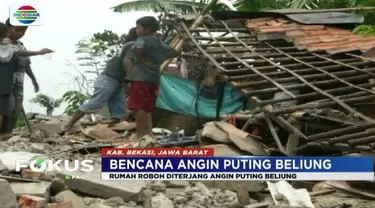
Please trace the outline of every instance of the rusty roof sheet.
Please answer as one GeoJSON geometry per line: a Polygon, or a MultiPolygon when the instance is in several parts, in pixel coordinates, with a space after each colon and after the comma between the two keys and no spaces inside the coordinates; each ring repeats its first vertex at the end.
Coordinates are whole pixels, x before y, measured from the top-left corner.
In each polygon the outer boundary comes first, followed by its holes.
{"type": "MultiPolygon", "coordinates": [[[[327,53],[323,50],[343,50],[340,46],[358,43],[363,39],[346,30],[318,25],[301,25],[286,19],[263,18],[249,21],[249,25],[253,24],[258,33],[252,31],[229,21],[221,21],[207,18],[199,28],[190,28],[182,21],[175,27],[180,37],[184,37],[184,42],[182,50],[184,58],[196,59],[197,57],[204,62],[208,60],[213,66],[215,74],[223,80],[242,92],[252,103],[257,105],[260,112],[250,116],[251,120],[257,125],[268,125],[271,130],[274,124],[283,129],[305,139],[308,145],[331,146],[335,149],[375,152],[375,131],[361,133],[366,129],[375,128],[375,121],[371,113],[361,111],[358,106],[368,103],[372,103],[375,99],[375,93],[372,89],[375,85],[367,80],[375,78],[375,61],[350,53],[345,53],[338,56],[327,53]],[[280,32],[285,34],[295,41],[291,42],[284,41],[285,35],[280,36],[279,40],[271,41],[260,41],[256,34],[261,34],[260,31],[271,34],[280,32]],[[288,123],[287,117],[300,120],[305,123],[314,123],[315,127],[297,129],[288,123]],[[325,113],[327,108],[339,109],[333,113],[325,113]],[[344,116],[336,116],[338,112],[342,112],[344,116]],[[271,122],[265,121],[264,118],[270,118],[271,122]],[[310,52],[314,49],[323,51],[315,52],[310,52]],[[303,48],[297,48],[296,44],[303,48]]],[[[208,65],[196,66],[196,70],[205,69],[208,65]]],[[[276,143],[281,139],[274,136],[276,143]]],[[[373,42],[368,38],[366,44],[373,42]]]]}
{"type": "Polygon", "coordinates": [[[298,49],[306,49],[311,52],[318,51],[325,51],[328,53],[333,54],[354,51],[360,50],[360,51],[364,52],[373,47],[375,47],[375,36],[367,37],[362,37],[353,33],[349,30],[322,25],[308,25],[300,24],[292,20],[284,18],[259,18],[247,20],[246,24],[247,28],[254,30],[258,37],[265,34],[279,33],[281,37],[293,42],[298,49]]]}

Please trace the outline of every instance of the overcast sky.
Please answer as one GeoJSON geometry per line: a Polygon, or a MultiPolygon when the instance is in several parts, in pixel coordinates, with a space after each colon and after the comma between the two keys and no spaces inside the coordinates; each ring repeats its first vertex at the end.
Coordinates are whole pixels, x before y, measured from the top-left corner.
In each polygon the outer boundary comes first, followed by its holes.
{"type": "MultiPolygon", "coordinates": [[[[66,64],[68,60],[77,64],[74,45],[83,38],[90,37],[93,33],[103,31],[106,29],[111,30],[119,34],[126,33],[129,29],[135,25],[135,20],[140,17],[147,15],[153,15],[153,13],[145,12],[114,13],[109,8],[125,1],[126,0],[68,0],[60,1],[30,0],[25,1],[11,0],[0,0],[0,21],[5,21],[9,15],[9,6],[13,3],[24,3],[31,6],[33,2],[43,2],[45,11],[44,25],[38,26],[30,27],[22,40],[29,50],[37,50],[46,47],[53,49],[57,52],[49,59],[42,56],[31,58],[33,71],[38,80],[40,87],[40,92],[50,95],[55,98],[59,98],[68,90],[68,86],[64,85],[59,86],[59,84],[68,83],[72,78],[68,75],[64,75],[65,72],[76,74],[73,69],[69,68],[66,64]]],[[[35,96],[31,82],[29,78],[25,76],[24,103],[24,107],[27,112],[33,112],[44,113],[45,110],[37,105],[29,103],[29,100],[35,96]]],[[[54,114],[60,114],[64,111],[64,106],[54,111],[54,114]]]]}

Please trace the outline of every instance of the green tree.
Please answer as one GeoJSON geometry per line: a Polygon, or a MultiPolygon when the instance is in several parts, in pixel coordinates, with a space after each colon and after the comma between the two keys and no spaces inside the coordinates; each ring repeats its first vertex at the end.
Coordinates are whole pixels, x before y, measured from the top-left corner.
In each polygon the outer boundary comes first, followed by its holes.
{"type": "Polygon", "coordinates": [[[46,114],[49,116],[51,116],[54,110],[60,106],[63,101],[62,99],[55,99],[45,94],[39,94],[37,95],[29,101],[32,103],[34,103],[39,105],[42,107],[46,108],[46,114]]]}
{"type": "Polygon", "coordinates": [[[88,96],[88,95],[78,91],[68,91],[62,96],[62,100],[67,103],[67,107],[65,109],[64,114],[71,115],[73,115],[74,112],[78,110],[79,106],[81,105],[87,100],[88,96]]]}
{"type": "Polygon", "coordinates": [[[94,74],[99,75],[106,62],[114,56],[119,54],[123,43],[126,37],[125,33],[124,35],[119,35],[109,30],[104,30],[104,32],[95,33],[92,37],[83,39],[79,41],[76,45],[76,49],[75,53],[78,57],[77,60],[80,66],[88,67],[92,68],[84,71],[86,73],[94,74]]]}

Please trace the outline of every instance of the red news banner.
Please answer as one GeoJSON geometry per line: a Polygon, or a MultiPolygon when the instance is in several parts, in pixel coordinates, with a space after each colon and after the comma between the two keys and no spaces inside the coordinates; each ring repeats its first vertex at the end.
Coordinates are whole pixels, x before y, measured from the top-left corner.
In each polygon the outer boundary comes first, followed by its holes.
{"type": "Polygon", "coordinates": [[[195,156],[199,157],[206,156],[214,156],[214,149],[212,148],[103,148],[101,151],[101,155],[104,156],[114,157],[119,156],[119,157],[128,156],[146,157],[150,156],[165,157],[184,157],[184,156],[188,157],[195,156]]]}

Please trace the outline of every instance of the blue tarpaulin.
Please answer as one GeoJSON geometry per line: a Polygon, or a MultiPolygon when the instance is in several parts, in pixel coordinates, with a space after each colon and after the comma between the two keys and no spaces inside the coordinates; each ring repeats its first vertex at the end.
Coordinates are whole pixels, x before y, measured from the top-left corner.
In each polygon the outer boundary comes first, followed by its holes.
{"type": "MultiPolygon", "coordinates": [[[[199,86],[198,82],[194,80],[190,80],[170,75],[165,74],[161,76],[161,80],[158,99],[155,107],[178,113],[191,116],[195,116],[206,119],[216,119],[217,98],[209,99],[202,96],[198,96],[199,86]]],[[[242,110],[244,106],[244,98],[242,93],[229,85],[225,85],[222,105],[220,109],[220,115],[231,114],[242,110]]]]}

